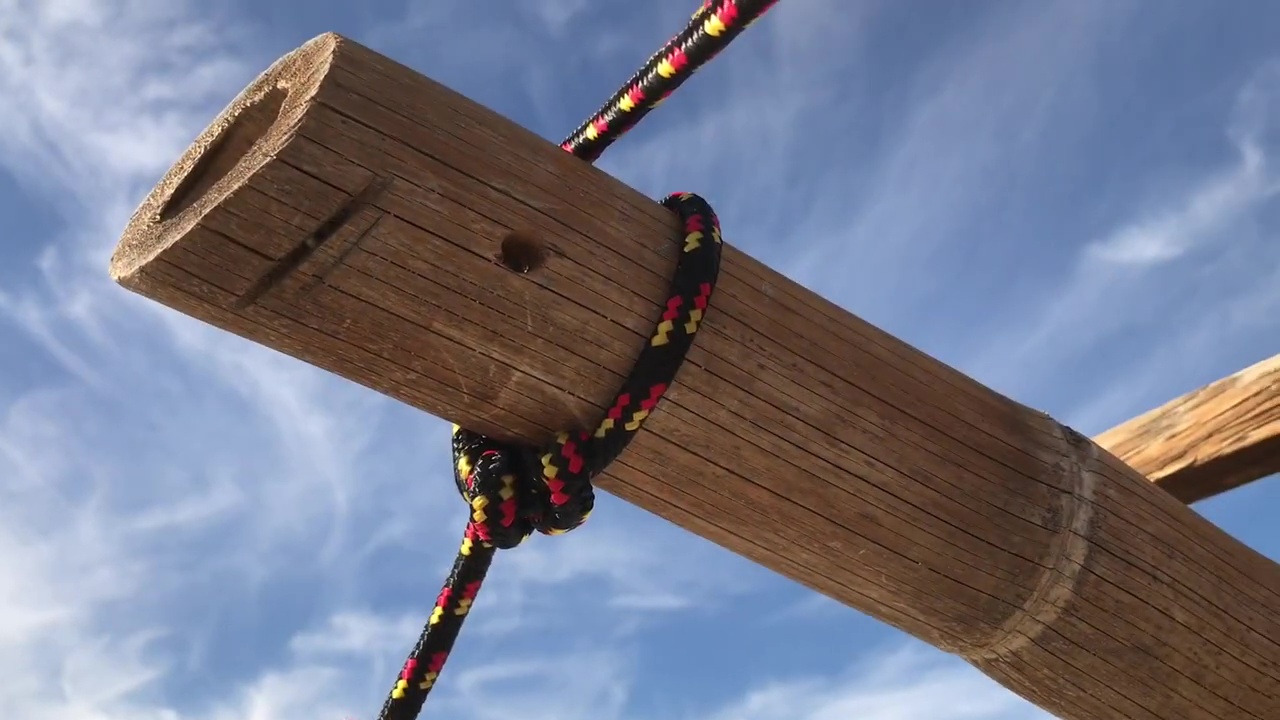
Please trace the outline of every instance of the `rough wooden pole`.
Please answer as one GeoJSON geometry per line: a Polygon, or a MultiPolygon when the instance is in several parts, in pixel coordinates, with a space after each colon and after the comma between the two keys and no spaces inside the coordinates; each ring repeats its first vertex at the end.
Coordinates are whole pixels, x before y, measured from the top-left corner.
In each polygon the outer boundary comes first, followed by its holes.
{"type": "MultiPolygon", "coordinates": [[[[1280,567],[1227,535],[1079,434],[976,383],[728,247],[713,307],[668,400],[599,486],[676,524],[969,661],[1021,695],[1068,720],[1273,719],[1280,702],[1280,567]]],[[[494,435],[542,443],[557,429],[594,422],[629,368],[658,313],[675,257],[675,220],[656,203],[481,106],[359,45],[326,34],[282,59],[241,94],[188,151],[141,206],[113,257],[111,273],[126,287],[197,318],[341,375],[436,415],[494,435]]]]}
{"type": "Polygon", "coordinates": [[[1097,436],[1095,441],[1184,503],[1193,503],[1280,472],[1280,354],[1180,397],[1097,436]]]}

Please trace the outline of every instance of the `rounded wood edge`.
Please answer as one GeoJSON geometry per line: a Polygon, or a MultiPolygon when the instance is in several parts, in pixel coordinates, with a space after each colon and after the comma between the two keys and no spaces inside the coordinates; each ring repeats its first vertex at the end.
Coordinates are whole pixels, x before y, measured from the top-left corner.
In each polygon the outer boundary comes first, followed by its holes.
{"type": "Polygon", "coordinates": [[[1075,596],[1081,573],[1089,557],[1095,522],[1094,502],[1104,477],[1099,471],[1099,448],[1087,438],[1074,430],[1045,416],[1055,430],[1058,458],[1053,467],[1060,477],[1060,489],[1052,514],[1056,521],[1056,533],[1046,548],[1035,585],[1020,606],[1003,621],[998,629],[980,642],[956,653],[978,666],[1022,651],[1032,645],[1045,630],[1053,626],[1075,596]]]}
{"type": "Polygon", "coordinates": [[[141,270],[188,232],[203,216],[260,170],[293,136],[294,131],[316,93],[344,39],[333,32],[317,36],[277,60],[244,89],[203,130],[135,210],[110,258],[109,272],[113,280],[128,287],[137,281],[141,270]]]}

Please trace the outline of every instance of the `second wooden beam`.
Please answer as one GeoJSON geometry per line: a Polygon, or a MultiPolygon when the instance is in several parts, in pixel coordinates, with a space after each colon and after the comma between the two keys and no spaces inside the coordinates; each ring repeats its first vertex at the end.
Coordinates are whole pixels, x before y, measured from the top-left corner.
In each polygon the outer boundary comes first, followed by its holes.
{"type": "Polygon", "coordinates": [[[1180,397],[1096,436],[1096,441],[1178,499],[1189,504],[1280,473],[1280,354],[1180,397]]]}

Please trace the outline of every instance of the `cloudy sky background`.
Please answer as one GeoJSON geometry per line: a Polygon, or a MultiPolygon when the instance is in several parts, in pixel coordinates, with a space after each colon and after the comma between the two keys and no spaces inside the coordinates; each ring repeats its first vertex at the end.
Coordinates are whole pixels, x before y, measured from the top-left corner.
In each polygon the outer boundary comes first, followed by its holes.
{"type": "MultiPolygon", "coordinates": [[[[689,17],[692,0],[509,3],[442,0],[356,3],[222,0],[0,0],[0,597],[0,717],[28,720],[331,720],[372,718],[452,559],[464,514],[449,484],[446,424],[123,292],[107,279],[107,257],[134,205],[220,107],[275,58],[321,31],[336,30],[406,63],[557,141],[689,17]]],[[[787,0],[603,158],[602,167],[650,195],[693,188],[717,205],[729,241],[836,302],[1006,393],[1091,433],[1280,351],[1280,43],[1280,6],[1266,2],[1076,0],[893,3],[888,0],[787,0]]],[[[682,720],[1028,720],[1045,716],[963,664],[609,497],[587,526],[566,538],[541,538],[501,558],[427,713],[462,720],[682,720]],[[554,609],[563,596],[581,601],[572,625],[554,609]]],[[[1279,485],[1271,479],[1196,507],[1261,552],[1280,558],[1279,485]]]]}

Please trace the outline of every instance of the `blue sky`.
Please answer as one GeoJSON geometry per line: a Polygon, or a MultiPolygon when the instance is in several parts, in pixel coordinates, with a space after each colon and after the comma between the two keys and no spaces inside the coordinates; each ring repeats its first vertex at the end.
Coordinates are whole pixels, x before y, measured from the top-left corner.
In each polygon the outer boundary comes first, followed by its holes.
{"type": "MultiPolygon", "coordinates": [[[[464,512],[450,486],[446,423],[125,293],[108,281],[106,260],[129,214],[179,152],[233,95],[276,57],[327,29],[361,40],[558,142],[689,17],[693,0],[508,3],[445,0],[270,2],[167,0],[0,0],[0,443],[0,716],[37,720],[317,720],[373,717],[451,562],[464,512]]],[[[1280,43],[1280,5],[1266,2],[1084,0],[996,1],[785,0],[601,160],[606,170],[652,196],[691,188],[714,202],[730,242],[834,301],[1005,393],[1091,434],[1280,350],[1280,43]]],[[[1029,720],[1042,714],[964,664],[607,496],[587,526],[565,538],[540,538],[501,557],[426,715],[474,720],[682,720],[1029,720]]],[[[1274,479],[1198,505],[1197,510],[1272,558],[1280,557],[1280,532],[1266,513],[1280,504],[1274,479]]]]}

